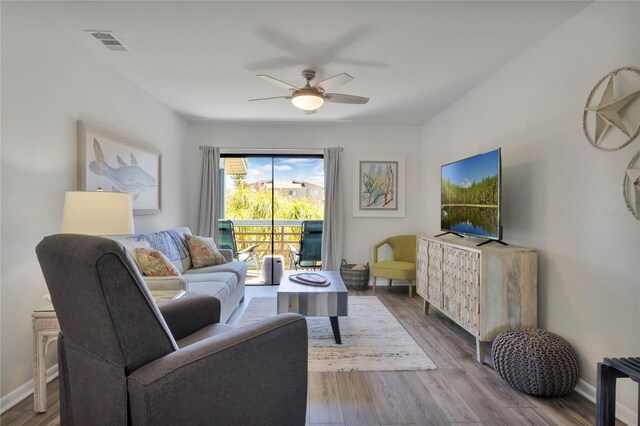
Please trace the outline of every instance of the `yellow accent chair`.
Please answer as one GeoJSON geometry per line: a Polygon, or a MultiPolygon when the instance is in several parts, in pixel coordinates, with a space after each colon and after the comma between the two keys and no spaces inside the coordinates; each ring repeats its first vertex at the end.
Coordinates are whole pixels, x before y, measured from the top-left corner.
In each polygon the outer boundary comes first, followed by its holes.
{"type": "Polygon", "coordinates": [[[376,281],[377,277],[389,279],[389,286],[391,286],[393,280],[405,280],[409,282],[409,297],[413,296],[413,283],[416,278],[416,235],[400,235],[387,238],[374,246],[373,261],[371,268],[371,273],[373,277],[373,292],[375,295],[376,287],[376,281]],[[393,260],[383,261],[378,262],[378,250],[387,243],[393,250],[393,260]]]}

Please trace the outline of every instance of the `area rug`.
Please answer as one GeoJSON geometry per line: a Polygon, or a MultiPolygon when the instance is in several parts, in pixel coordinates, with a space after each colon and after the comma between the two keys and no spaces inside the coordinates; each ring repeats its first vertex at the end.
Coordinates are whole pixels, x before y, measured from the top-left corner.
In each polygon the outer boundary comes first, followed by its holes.
{"type": "MultiPolygon", "coordinates": [[[[435,365],[388,309],[374,296],[352,296],[348,298],[349,316],[339,318],[340,329],[342,338],[342,345],[335,344],[329,318],[317,317],[307,317],[309,335],[309,371],[314,372],[343,371],[376,371],[421,370],[436,369],[435,365]]],[[[256,297],[251,299],[239,323],[241,325],[247,325],[276,315],[276,297],[256,297]]]]}

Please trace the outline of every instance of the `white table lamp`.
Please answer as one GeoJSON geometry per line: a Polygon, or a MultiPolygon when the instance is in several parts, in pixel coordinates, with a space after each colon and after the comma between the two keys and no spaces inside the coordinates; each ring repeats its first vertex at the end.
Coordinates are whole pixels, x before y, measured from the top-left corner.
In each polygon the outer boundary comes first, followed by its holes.
{"type": "Polygon", "coordinates": [[[65,193],[65,199],[61,232],[92,235],[119,235],[134,234],[133,214],[131,197],[129,193],[106,192],[99,191],[95,192],[73,191],[65,193]]]}

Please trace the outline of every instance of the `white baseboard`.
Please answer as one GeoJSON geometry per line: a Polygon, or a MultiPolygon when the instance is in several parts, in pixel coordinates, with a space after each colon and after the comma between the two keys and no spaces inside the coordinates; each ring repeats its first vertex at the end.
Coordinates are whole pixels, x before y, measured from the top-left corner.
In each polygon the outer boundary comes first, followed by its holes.
{"type": "MultiPolygon", "coordinates": [[[[4,414],[8,410],[26,398],[33,394],[33,379],[32,379],[10,392],[0,399],[0,414],[4,414]]],[[[56,364],[48,369],[46,374],[48,383],[58,376],[58,365],[56,364]]]]}
{"type": "MultiPolygon", "coordinates": [[[[638,424],[638,413],[634,413],[632,410],[621,404],[618,401],[616,404],[616,418],[628,425],[632,426],[638,424]]],[[[575,391],[587,399],[596,404],[596,388],[588,383],[581,379],[575,389],[575,391]]]]}

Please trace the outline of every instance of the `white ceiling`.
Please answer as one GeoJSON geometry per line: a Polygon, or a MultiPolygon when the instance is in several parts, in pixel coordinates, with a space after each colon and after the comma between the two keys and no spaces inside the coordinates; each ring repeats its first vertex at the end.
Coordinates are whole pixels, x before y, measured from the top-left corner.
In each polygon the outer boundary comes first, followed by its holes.
{"type": "Polygon", "coordinates": [[[41,4],[38,9],[42,16],[176,112],[192,119],[263,121],[339,121],[382,124],[423,124],[517,55],[584,8],[589,2],[483,2],[342,2],[311,1],[299,2],[59,2],[41,4]],[[372,98],[367,105],[326,104],[315,115],[307,116],[284,100],[248,103],[250,98],[286,95],[286,91],[256,78],[254,74],[265,73],[296,85],[302,85],[301,71],[306,68],[316,69],[319,80],[345,71],[356,79],[337,91],[372,98]],[[110,52],[87,34],[86,30],[114,30],[131,51],[126,53],[110,52]]]}

